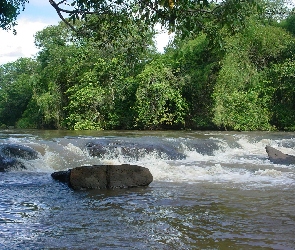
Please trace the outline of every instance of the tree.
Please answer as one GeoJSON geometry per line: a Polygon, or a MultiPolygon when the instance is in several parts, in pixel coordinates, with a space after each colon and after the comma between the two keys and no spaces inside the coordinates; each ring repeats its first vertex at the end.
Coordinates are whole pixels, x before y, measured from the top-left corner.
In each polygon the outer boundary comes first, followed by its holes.
{"type": "Polygon", "coordinates": [[[295,89],[294,84],[295,78],[294,74],[295,70],[295,62],[294,58],[292,59],[288,59],[281,63],[275,64],[266,72],[268,79],[267,84],[268,88],[272,87],[273,91],[272,92],[270,109],[272,112],[271,122],[277,129],[284,130],[295,130],[295,89]]]}
{"type": "Polygon", "coordinates": [[[283,20],[294,11],[290,8],[292,1],[288,0],[261,0],[261,4],[260,5],[262,9],[261,13],[261,19],[269,22],[270,23],[274,24],[279,21],[279,22],[283,20]]]}
{"type": "Polygon", "coordinates": [[[200,35],[193,39],[181,39],[181,37],[176,36],[173,42],[166,49],[165,58],[166,56],[165,62],[169,61],[173,69],[174,75],[178,78],[177,82],[182,82],[181,87],[180,85],[182,96],[186,101],[188,105],[188,110],[185,116],[185,123],[187,127],[194,129],[215,128],[215,126],[212,122],[212,94],[220,66],[219,65],[220,56],[219,49],[211,46],[208,37],[204,33],[200,33],[200,35]]]}
{"type": "MultiPolygon", "coordinates": [[[[75,28],[72,22],[79,19],[85,19],[94,14],[99,16],[110,15],[114,15],[113,22],[117,23],[125,20],[120,19],[124,15],[131,16],[135,19],[140,19],[153,26],[155,23],[160,23],[171,31],[181,27],[184,33],[202,29],[206,26],[203,25],[210,20],[214,23],[222,26],[226,25],[234,30],[244,21],[245,16],[249,15],[249,10],[256,5],[258,0],[223,0],[218,2],[211,0],[200,0],[196,1],[190,0],[184,0],[180,1],[170,0],[153,1],[149,0],[131,0],[133,1],[115,0],[106,1],[104,0],[49,0],[49,2],[56,11],[60,18],[65,22],[73,29],[75,28]],[[69,21],[66,17],[69,17],[69,21]]],[[[0,24],[2,29],[10,29],[16,25],[16,19],[21,10],[23,10],[28,0],[1,0],[0,11],[0,24]]]]}
{"type": "Polygon", "coordinates": [[[187,102],[182,98],[180,85],[171,68],[167,65],[165,65],[163,60],[159,59],[148,64],[142,72],[135,78],[138,82],[138,86],[136,94],[136,98],[135,109],[137,113],[136,127],[146,129],[180,128],[185,127],[185,117],[187,109],[187,102]]]}
{"type": "Polygon", "coordinates": [[[25,111],[30,100],[32,96],[32,88],[35,78],[36,69],[37,63],[30,59],[25,58],[21,58],[14,62],[5,64],[0,67],[0,123],[10,126],[15,126],[17,122],[22,116],[23,112],[25,111]]]}
{"type": "Polygon", "coordinates": [[[295,36],[295,9],[294,9],[293,13],[289,15],[286,19],[281,22],[281,26],[283,27],[295,36]]]}
{"type": "MultiPolygon", "coordinates": [[[[291,84],[294,79],[291,73],[294,68],[293,63],[286,64],[282,63],[290,56],[288,51],[294,51],[293,40],[291,35],[287,33],[284,29],[267,24],[266,25],[254,19],[250,19],[245,30],[239,34],[228,38],[227,43],[225,56],[221,62],[221,68],[214,89],[213,97],[215,102],[214,113],[214,121],[217,126],[233,130],[265,130],[274,129],[274,124],[277,128],[283,117],[277,114],[282,110],[293,109],[293,89],[291,84]],[[283,75],[288,68],[288,75],[283,75]],[[280,105],[281,101],[285,104],[280,105]],[[282,79],[286,79],[285,83],[282,79]],[[272,117],[277,116],[277,118],[272,117]]],[[[291,116],[294,117],[294,111],[291,116]]]]}
{"type": "Polygon", "coordinates": [[[13,28],[17,23],[16,22],[17,17],[20,13],[22,11],[25,9],[25,4],[29,2],[29,0],[0,0],[0,27],[5,30],[9,30],[13,28]]]}
{"type": "Polygon", "coordinates": [[[186,35],[192,32],[203,30],[211,33],[214,26],[228,26],[233,32],[242,26],[246,16],[250,15],[253,11],[253,7],[257,6],[258,0],[223,0],[218,2],[211,0],[200,0],[196,1],[190,0],[184,0],[180,1],[170,0],[153,1],[149,0],[135,0],[131,1],[115,0],[106,1],[104,0],[64,0],[59,2],[52,0],[48,0],[62,20],[66,22],[70,27],[74,28],[71,22],[64,18],[65,14],[69,16],[70,20],[74,21],[78,19],[86,19],[93,14],[101,16],[113,14],[114,18],[112,22],[116,23],[124,21],[119,18],[125,15],[131,16],[135,19],[143,20],[148,24],[152,26],[159,23],[171,31],[179,29],[186,35]],[[205,25],[208,21],[212,23],[210,29],[205,25]]]}
{"type": "Polygon", "coordinates": [[[132,18],[123,17],[128,25],[115,27],[110,24],[111,16],[99,21],[97,16],[92,16],[86,21],[76,21],[75,29],[85,28],[90,32],[82,36],[72,30],[62,22],[57,26],[49,26],[35,35],[35,43],[40,49],[37,59],[40,65],[38,84],[34,85],[34,101],[42,114],[42,120],[39,127],[54,128],[85,129],[111,129],[132,128],[134,117],[128,110],[134,103],[136,89],[132,78],[137,75],[155,52],[153,39],[153,32],[142,27],[145,23],[134,22],[132,18]]]}

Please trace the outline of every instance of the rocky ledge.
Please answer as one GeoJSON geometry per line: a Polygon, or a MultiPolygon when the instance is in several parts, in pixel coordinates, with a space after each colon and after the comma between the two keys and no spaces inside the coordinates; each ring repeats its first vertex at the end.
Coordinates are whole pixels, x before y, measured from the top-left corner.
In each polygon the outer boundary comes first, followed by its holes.
{"type": "Polygon", "coordinates": [[[266,151],[268,155],[270,161],[276,164],[288,165],[295,164],[295,156],[282,153],[282,152],[272,147],[268,146],[266,146],[266,151]]]}
{"type": "Polygon", "coordinates": [[[120,165],[102,165],[84,166],[71,169],[67,171],[60,171],[52,173],[51,175],[53,179],[58,180],[67,184],[67,185],[75,190],[92,189],[107,189],[126,188],[143,186],[147,186],[153,181],[153,177],[148,168],[135,165],[124,164],[120,165]]]}

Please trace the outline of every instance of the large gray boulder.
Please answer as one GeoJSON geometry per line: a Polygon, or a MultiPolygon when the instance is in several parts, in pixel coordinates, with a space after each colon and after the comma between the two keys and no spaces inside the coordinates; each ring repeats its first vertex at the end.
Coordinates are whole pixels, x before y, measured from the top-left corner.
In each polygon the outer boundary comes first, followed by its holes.
{"type": "Polygon", "coordinates": [[[276,164],[288,165],[295,164],[295,156],[290,155],[282,153],[282,152],[272,147],[268,146],[266,146],[266,151],[268,155],[270,161],[276,164]]]}
{"type": "Polygon", "coordinates": [[[51,176],[55,179],[63,182],[75,190],[90,189],[106,189],[127,188],[143,186],[147,186],[153,181],[153,177],[148,168],[135,165],[123,164],[121,165],[103,165],[85,166],[79,167],[65,171],[54,172],[51,176]]]}

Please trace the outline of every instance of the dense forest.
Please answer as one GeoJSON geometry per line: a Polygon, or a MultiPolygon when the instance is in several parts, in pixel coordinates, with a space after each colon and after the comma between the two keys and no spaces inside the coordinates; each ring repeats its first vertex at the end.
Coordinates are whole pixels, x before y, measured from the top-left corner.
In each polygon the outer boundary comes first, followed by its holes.
{"type": "Polygon", "coordinates": [[[261,12],[253,7],[243,22],[243,27],[235,30],[228,26],[217,26],[208,19],[203,29],[186,32],[187,22],[183,29],[175,30],[175,37],[166,48],[164,53],[157,52],[154,42],[155,31],[145,22],[125,15],[120,16],[121,22],[115,22],[112,15],[105,15],[102,20],[94,14],[85,20],[75,20],[74,29],[62,21],[56,26],[49,26],[35,35],[35,44],[40,50],[35,58],[23,58],[0,66],[0,125],[4,127],[85,130],[117,129],[214,129],[247,131],[254,130],[295,130],[295,16],[292,11],[284,14],[269,10],[274,8],[272,0],[261,12]]]}

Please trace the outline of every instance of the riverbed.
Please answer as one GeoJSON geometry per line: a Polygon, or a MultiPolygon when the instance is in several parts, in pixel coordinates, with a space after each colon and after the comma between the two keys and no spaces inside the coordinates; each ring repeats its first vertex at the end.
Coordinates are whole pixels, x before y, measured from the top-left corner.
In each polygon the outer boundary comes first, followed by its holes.
{"type": "Polygon", "coordinates": [[[187,131],[52,131],[30,130],[2,130],[0,134],[0,143],[18,144],[31,147],[38,152],[38,159],[25,161],[26,169],[14,169],[0,174],[0,249],[295,249],[295,165],[289,166],[274,164],[269,161],[265,149],[267,144],[288,154],[295,155],[295,142],[294,133],[274,132],[249,132],[187,131]],[[63,184],[50,178],[52,172],[84,165],[101,164],[124,164],[135,164],[149,168],[154,178],[153,182],[147,187],[111,190],[73,191],[63,184]],[[92,157],[86,149],[88,142],[105,143],[104,155],[92,157]],[[134,149],[125,154],[127,147],[134,149]],[[143,150],[148,145],[148,150],[143,150]]]}

